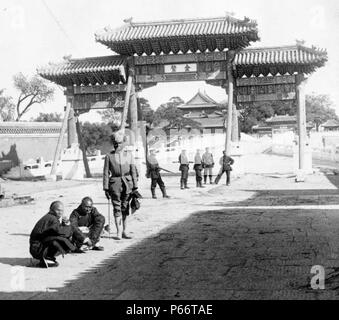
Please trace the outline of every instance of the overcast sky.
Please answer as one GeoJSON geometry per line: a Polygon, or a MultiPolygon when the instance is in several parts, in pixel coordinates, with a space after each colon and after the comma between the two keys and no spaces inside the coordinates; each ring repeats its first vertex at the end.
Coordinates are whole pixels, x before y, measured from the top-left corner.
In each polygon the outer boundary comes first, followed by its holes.
{"type": "MultiPolygon", "coordinates": [[[[329,94],[335,105],[336,111],[339,115],[339,55],[339,2],[335,0],[210,0],[132,0],[125,1],[104,0],[0,0],[0,88],[6,88],[7,94],[17,96],[12,86],[12,76],[20,71],[27,75],[33,75],[37,67],[48,63],[61,61],[64,55],[72,54],[73,58],[94,56],[111,55],[111,51],[94,40],[94,33],[108,25],[114,28],[121,26],[125,18],[133,17],[134,22],[145,21],[184,18],[223,16],[227,12],[234,12],[236,18],[248,17],[258,21],[260,41],[251,46],[274,46],[294,44],[296,39],[306,41],[305,45],[309,46],[313,45],[327,49],[329,60],[325,67],[310,76],[306,88],[307,93],[329,94]]],[[[226,98],[225,91],[217,87],[207,85],[203,82],[189,82],[185,83],[164,83],[143,91],[140,95],[148,99],[154,109],[173,96],[180,96],[186,101],[194,95],[199,88],[206,91],[215,100],[220,101],[226,98]]],[[[54,101],[36,108],[27,115],[26,120],[39,112],[62,112],[65,101],[61,88],[57,87],[54,101]]]]}

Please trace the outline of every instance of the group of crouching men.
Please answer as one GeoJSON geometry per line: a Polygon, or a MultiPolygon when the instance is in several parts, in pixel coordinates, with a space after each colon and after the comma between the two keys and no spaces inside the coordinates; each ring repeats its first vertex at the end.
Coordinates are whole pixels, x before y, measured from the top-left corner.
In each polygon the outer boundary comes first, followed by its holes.
{"type": "MultiPolygon", "coordinates": [[[[93,200],[87,196],[82,199],[81,203],[71,214],[68,219],[64,214],[64,204],[60,201],[55,201],[50,205],[49,212],[45,215],[37,222],[32,231],[30,237],[30,253],[34,259],[40,260],[38,266],[44,268],[59,266],[56,257],[60,255],[63,256],[68,253],[84,253],[88,250],[102,251],[104,248],[98,245],[101,235],[105,232],[110,232],[110,226],[105,224],[105,218],[93,205],[93,200]]],[[[126,151],[123,146],[124,138],[122,132],[116,132],[111,136],[113,148],[111,152],[105,156],[103,179],[103,190],[107,199],[111,201],[113,206],[113,211],[117,232],[115,240],[128,239],[132,238],[127,232],[127,218],[132,210],[133,212],[138,209],[140,205],[138,200],[141,196],[137,187],[138,175],[137,170],[131,153],[126,151]]]]}

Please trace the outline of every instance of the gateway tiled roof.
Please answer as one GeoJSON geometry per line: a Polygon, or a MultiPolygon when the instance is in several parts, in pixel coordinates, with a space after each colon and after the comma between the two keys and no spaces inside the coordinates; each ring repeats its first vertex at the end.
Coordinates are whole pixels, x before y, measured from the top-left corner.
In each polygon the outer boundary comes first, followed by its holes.
{"type": "Polygon", "coordinates": [[[203,52],[207,50],[213,51],[217,49],[221,51],[227,48],[233,49],[246,47],[253,41],[259,40],[257,27],[257,23],[246,18],[242,20],[228,16],[222,17],[198,19],[189,19],[149,22],[144,22],[134,23],[131,19],[125,20],[126,24],[116,30],[106,28],[95,35],[97,41],[107,46],[114,51],[122,55],[130,55],[147,53],[147,55],[164,53],[167,54],[171,52],[176,53],[180,51],[184,53],[188,51],[195,52],[199,50],[203,52]]]}
{"type": "MultiPolygon", "coordinates": [[[[307,74],[313,72],[316,68],[324,65],[327,60],[327,52],[313,47],[309,48],[298,45],[293,46],[245,49],[237,53],[234,59],[234,65],[237,78],[245,76],[249,77],[253,75],[258,76],[262,73],[265,77],[269,74],[275,75],[278,73],[282,74],[299,72],[307,74]]],[[[57,64],[53,64],[37,69],[38,73],[43,77],[56,83],[63,86],[98,84],[109,84],[113,83],[126,82],[126,57],[117,56],[109,56],[78,59],[69,59],[57,64]]]]}
{"type": "Polygon", "coordinates": [[[113,83],[126,82],[125,67],[125,59],[119,56],[105,56],[103,57],[96,57],[80,59],[65,59],[62,63],[56,64],[51,64],[47,66],[39,68],[37,71],[41,76],[63,86],[82,85],[97,84],[109,84],[113,83]]]}
{"type": "Polygon", "coordinates": [[[238,77],[242,77],[244,75],[251,76],[253,73],[256,77],[260,74],[266,75],[270,73],[273,75],[280,74],[299,72],[310,73],[314,71],[318,67],[322,67],[327,60],[327,54],[326,50],[321,50],[314,47],[310,48],[298,44],[293,46],[277,47],[255,48],[248,48],[237,53],[234,60],[234,64],[237,70],[238,77]]]}

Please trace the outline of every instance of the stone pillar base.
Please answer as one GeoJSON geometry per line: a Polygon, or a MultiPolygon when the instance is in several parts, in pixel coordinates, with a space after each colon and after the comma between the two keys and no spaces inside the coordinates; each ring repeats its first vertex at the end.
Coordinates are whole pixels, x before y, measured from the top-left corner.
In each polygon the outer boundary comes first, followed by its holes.
{"type": "Polygon", "coordinates": [[[308,143],[305,147],[305,152],[304,156],[305,164],[305,168],[301,169],[299,167],[299,152],[298,145],[294,145],[293,148],[293,163],[294,173],[298,178],[299,176],[298,181],[300,178],[300,181],[304,181],[302,177],[308,175],[315,173],[312,167],[312,150],[309,144],[308,143]]]}

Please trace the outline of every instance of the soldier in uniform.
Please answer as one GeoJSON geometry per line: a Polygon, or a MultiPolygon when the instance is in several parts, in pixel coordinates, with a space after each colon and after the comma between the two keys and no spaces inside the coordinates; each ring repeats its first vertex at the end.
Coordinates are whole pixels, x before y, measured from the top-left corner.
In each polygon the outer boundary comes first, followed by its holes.
{"type": "Polygon", "coordinates": [[[131,153],[124,149],[123,142],[124,142],[123,133],[119,131],[112,134],[111,139],[113,150],[105,157],[103,177],[103,188],[107,199],[111,199],[113,206],[113,210],[117,232],[117,239],[132,239],[127,233],[127,217],[129,214],[129,202],[131,193],[138,194],[137,189],[138,189],[137,182],[137,172],[133,157],[131,153]]]}
{"type": "Polygon", "coordinates": [[[182,150],[181,154],[179,155],[179,159],[178,159],[180,164],[179,169],[180,172],[181,170],[181,178],[180,183],[181,189],[189,189],[189,187],[187,185],[188,176],[189,166],[189,162],[188,158],[186,154],[186,150],[182,150]]]}
{"type": "Polygon", "coordinates": [[[147,178],[151,178],[151,186],[152,198],[155,199],[157,198],[155,192],[156,185],[158,184],[162,192],[163,196],[163,198],[171,198],[167,195],[165,185],[161,177],[159,164],[156,158],[155,150],[150,150],[150,154],[147,160],[147,169],[146,176],[147,178]]]}
{"type": "Polygon", "coordinates": [[[221,166],[221,168],[215,180],[215,184],[218,184],[224,172],[226,172],[226,177],[227,177],[226,181],[226,185],[229,186],[230,184],[230,171],[232,171],[232,169],[231,165],[233,165],[234,161],[232,157],[227,156],[226,151],[223,151],[223,157],[221,157],[219,162],[221,166]]]}
{"type": "Polygon", "coordinates": [[[196,187],[198,187],[203,188],[202,183],[202,169],[203,171],[202,163],[202,159],[200,154],[200,150],[198,148],[194,158],[194,169],[196,173],[196,187]]]}
{"type": "Polygon", "coordinates": [[[206,184],[207,180],[207,175],[209,176],[210,184],[212,184],[212,169],[214,166],[214,162],[212,153],[210,152],[208,147],[204,150],[206,150],[202,157],[202,165],[204,169],[204,184],[206,184]]]}

